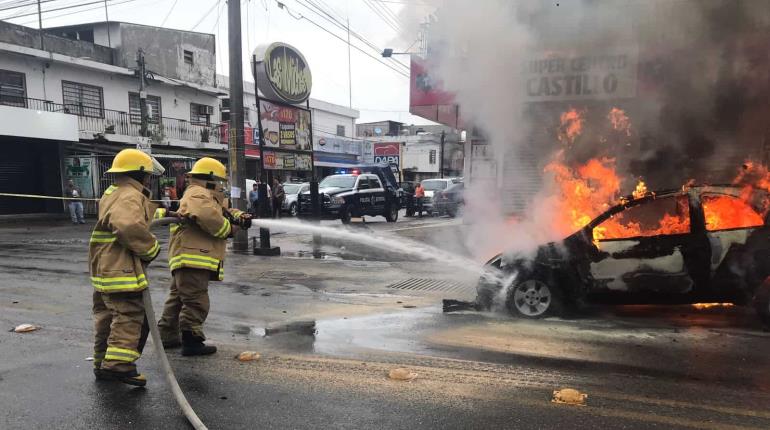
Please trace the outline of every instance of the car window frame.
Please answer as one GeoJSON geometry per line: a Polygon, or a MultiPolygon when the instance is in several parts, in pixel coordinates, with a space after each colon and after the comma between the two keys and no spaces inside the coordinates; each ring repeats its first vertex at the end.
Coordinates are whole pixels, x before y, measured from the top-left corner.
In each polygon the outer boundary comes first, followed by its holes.
{"type": "MultiPolygon", "coordinates": [[[[704,197],[708,195],[714,195],[728,197],[735,199],[741,200],[741,196],[722,191],[722,192],[712,189],[704,189],[699,194],[699,203],[700,209],[703,215],[704,223],[703,227],[705,232],[710,233],[722,232],[749,229],[756,229],[768,225],[768,217],[770,213],[764,215],[758,211],[750,202],[746,202],[746,205],[756,212],[763,220],[762,224],[751,226],[737,227],[722,229],[710,230],[707,223],[706,212],[704,204],[704,197]]],[[[760,189],[756,191],[763,192],[760,189]]]]}
{"type": "Polygon", "coordinates": [[[696,230],[696,221],[694,212],[693,199],[691,193],[684,192],[673,193],[662,196],[653,195],[634,200],[626,201],[611,208],[595,218],[582,229],[587,230],[589,238],[593,238],[593,230],[608,220],[613,216],[622,212],[647,203],[663,199],[671,198],[684,197],[688,198],[689,226],[689,231],[684,233],[644,236],[633,236],[618,238],[609,238],[596,240],[599,242],[610,242],[617,241],[647,239],[662,236],[666,237],[688,235],[693,234],[696,230]]]}

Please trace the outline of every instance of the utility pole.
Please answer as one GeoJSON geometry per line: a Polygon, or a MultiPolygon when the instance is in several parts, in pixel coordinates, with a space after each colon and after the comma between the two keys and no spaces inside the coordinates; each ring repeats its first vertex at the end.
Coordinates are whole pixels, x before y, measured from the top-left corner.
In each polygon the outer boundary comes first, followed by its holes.
{"type": "Polygon", "coordinates": [[[442,130],[440,141],[440,157],[439,164],[440,174],[440,178],[444,178],[444,162],[445,140],[445,131],[442,130]]]}
{"type": "Polygon", "coordinates": [[[139,78],[139,86],[140,118],[140,134],[143,138],[148,136],[148,120],[147,97],[145,88],[146,84],[145,81],[146,73],[144,53],[142,49],[140,48],[137,53],[136,59],[138,68],[139,78]]]}
{"type": "Polygon", "coordinates": [[[37,0],[37,4],[39,23],[40,48],[42,50],[44,50],[44,37],[42,23],[42,15],[41,4],[41,0],[37,0]]]}
{"type": "Polygon", "coordinates": [[[109,48],[111,48],[111,38],[109,20],[107,0],[104,0],[105,14],[107,31],[108,45],[109,48]]]}
{"type": "MultiPolygon", "coordinates": [[[[244,171],[245,165],[245,158],[243,96],[241,17],[240,0],[229,0],[228,6],[229,73],[230,101],[230,118],[228,143],[230,182],[232,188],[231,197],[232,207],[245,211],[245,199],[242,194],[246,192],[244,171]]],[[[236,233],[233,240],[233,250],[241,252],[248,251],[248,231],[240,229],[236,233]]]]}
{"type": "Polygon", "coordinates": [[[348,16],[347,21],[347,29],[348,59],[348,63],[349,85],[349,108],[353,109],[352,108],[352,77],[351,54],[350,30],[349,18],[348,16]]]}

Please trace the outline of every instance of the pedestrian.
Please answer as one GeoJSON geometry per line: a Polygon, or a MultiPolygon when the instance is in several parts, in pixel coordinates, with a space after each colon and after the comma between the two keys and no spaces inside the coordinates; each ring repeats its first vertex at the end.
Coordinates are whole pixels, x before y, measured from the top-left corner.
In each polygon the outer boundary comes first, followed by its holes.
{"type": "Polygon", "coordinates": [[[80,188],[75,185],[73,179],[68,179],[65,189],[65,197],[75,200],[68,200],[68,206],[72,223],[75,224],[85,224],[84,217],[84,210],[82,201],[78,199],[82,198],[82,192],[80,188]]]}
{"type": "Polygon", "coordinates": [[[259,199],[258,184],[260,182],[255,182],[253,185],[253,189],[250,191],[248,196],[249,206],[250,213],[255,217],[259,215],[258,212],[259,199]]]}
{"type": "Polygon", "coordinates": [[[115,175],[115,183],[107,188],[99,202],[98,219],[90,238],[89,255],[91,282],[94,288],[93,297],[93,314],[95,331],[94,358],[94,375],[101,380],[115,380],[131,385],[146,386],[146,378],[136,370],[135,362],[143,351],[149,329],[142,298],[142,291],[147,288],[146,266],[159,255],[160,246],[155,236],[150,232],[148,222],[153,216],[156,207],[151,201],[149,188],[151,174],[158,174],[154,160],[148,155],[136,149],[125,149],[117,154],[107,172],[115,175]]]}
{"type": "Polygon", "coordinates": [[[418,183],[416,189],[415,187],[415,192],[414,196],[415,200],[415,205],[418,213],[418,217],[422,219],[423,207],[423,202],[425,195],[425,191],[422,183],[418,183]]]}
{"type": "Polygon", "coordinates": [[[169,295],[166,301],[161,319],[158,323],[164,348],[182,347],[182,355],[189,356],[214,354],[217,347],[203,344],[206,338],[202,329],[210,308],[208,285],[210,280],[223,280],[226,240],[239,225],[248,228],[251,216],[235,209],[226,209],[225,194],[227,173],[224,165],[213,158],[204,157],[198,160],[188,174],[189,184],[182,197],[177,215],[186,221],[172,225],[169,254],[169,264],[172,275],[169,295]]]}
{"type": "Polygon", "coordinates": [[[285,197],[285,192],[283,186],[277,178],[273,178],[273,218],[281,218],[282,214],[282,210],[283,204],[285,197]]]}

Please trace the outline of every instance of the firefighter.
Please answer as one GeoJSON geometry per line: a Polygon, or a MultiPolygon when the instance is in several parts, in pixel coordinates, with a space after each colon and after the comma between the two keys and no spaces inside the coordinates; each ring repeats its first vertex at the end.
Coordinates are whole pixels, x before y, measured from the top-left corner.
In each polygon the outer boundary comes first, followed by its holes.
{"type": "Polygon", "coordinates": [[[226,167],[215,159],[205,157],[198,160],[187,175],[188,183],[176,215],[185,221],[171,225],[171,235],[169,251],[169,264],[172,275],[169,295],[164,307],[163,315],[158,323],[164,347],[171,348],[182,346],[182,355],[191,356],[212,354],[216,352],[216,347],[204,344],[203,326],[209,311],[208,283],[212,280],[223,280],[223,267],[227,239],[239,225],[245,229],[251,224],[250,215],[235,209],[228,209],[224,193],[226,182],[226,167]]]}
{"type": "Polygon", "coordinates": [[[108,172],[115,175],[115,183],[107,188],[99,203],[98,220],[90,237],[89,254],[91,282],[95,290],[93,294],[93,311],[95,331],[94,372],[98,380],[116,380],[130,385],[141,386],[147,385],[145,377],[137,372],[135,362],[141,355],[149,330],[142,299],[142,291],[147,288],[146,266],[159,255],[160,246],[156,238],[149,230],[149,222],[156,208],[151,202],[148,188],[152,174],[162,174],[162,168],[152,157],[136,149],[126,149],[117,153],[108,172]]]}

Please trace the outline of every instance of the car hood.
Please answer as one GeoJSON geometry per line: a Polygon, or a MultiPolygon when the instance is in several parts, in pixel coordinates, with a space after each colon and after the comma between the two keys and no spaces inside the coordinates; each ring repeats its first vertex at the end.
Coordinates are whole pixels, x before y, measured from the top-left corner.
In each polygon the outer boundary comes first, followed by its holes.
{"type": "MultiPolygon", "coordinates": [[[[351,188],[329,187],[325,187],[323,188],[319,188],[319,194],[325,194],[330,196],[345,192],[353,190],[351,188]]],[[[305,195],[309,195],[311,191],[306,191],[301,194],[305,195]]]]}

